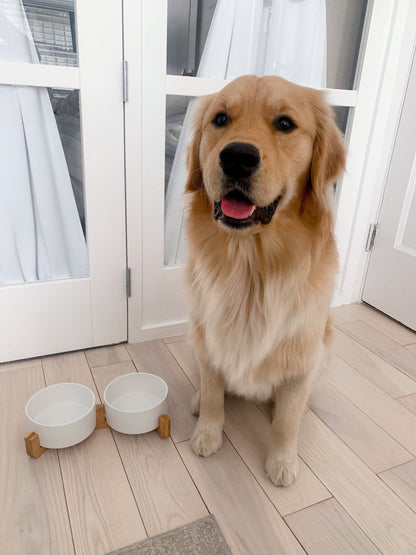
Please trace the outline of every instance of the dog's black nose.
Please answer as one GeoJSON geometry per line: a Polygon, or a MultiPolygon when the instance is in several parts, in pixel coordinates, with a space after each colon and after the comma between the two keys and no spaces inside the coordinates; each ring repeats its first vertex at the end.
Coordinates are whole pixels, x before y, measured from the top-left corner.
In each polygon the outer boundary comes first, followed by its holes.
{"type": "Polygon", "coordinates": [[[238,142],[232,142],[222,149],[219,156],[221,167],[226,175],[235,179],[249,177],[258,168],[260,161],[260,154],[257,148],[253,144],[238,142]]]}

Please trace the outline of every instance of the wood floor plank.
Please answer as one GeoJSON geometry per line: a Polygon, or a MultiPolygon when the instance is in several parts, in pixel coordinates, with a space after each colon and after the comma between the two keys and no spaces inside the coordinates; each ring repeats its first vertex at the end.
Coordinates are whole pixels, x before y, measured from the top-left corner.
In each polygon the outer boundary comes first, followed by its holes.
{"type": "Polygon", "coordinates": [[[416,521],[414,513],[311,411],[310,410],[303,418],[300,435],[299,450],[302,457],[347,512],[382,553],[391,555],[416,552],[416,521]]]}
{"type": "Polygon", "coordinates": [[[45,386],[42,365],[0,373],[0,426],[2,442],[0,453],[0,552],[5,554],[22,555],[38,553],[44,555],[62,555],[73,554],[74,550],[57,452],[50,449],[37,460],[26,455],[23,437],[32,430],[25,416],[25,405],[29,397],[45,386]]]}
{"type": "Polygon", "coordinates": [[[302,510],[284,518],[304,548],[308,555],[344,555],[348,554],[361,555],[372,555],[380,553],[359,527],[335,499],[329,499],[311,507],[302,510]]]}
{"type": "Polygon", "coordinates": [[[382,358],[412,378],[416,380],[416,355],[407,349],[386,336],[376,329],[364,322],[360,321],[339,325],[339,328],[351,337],[382,358]]]}
{"type": "Polygon", "coordinates": [[[271,422],[273,418],[274,412],[274,404],[273,400],[268,400],[270,401],[256,401],[255,403],[256,405],[259,409],[265,416],[269,422],[271,422]]]}
{"type": "Polygon", "coordinates": [[[330,383],[346,397],[412,454],[416,455],[416,435],[414,431],[416,427],[416,415],[401,405],[397,400],[393,399],[383,391],[342,360],[335,356],[333,360],[333,371],[329,376],[330,383]]]}
{"type": "Polygon", "coordinates": [[[93,378],[99,397],[99,402],[104,402],[104,391],[106,386],[114,379],[122,375],[132,373],[136,373],[137,371],[132,361],[128,360],[123,362],[115,363],[105,366],[93,367],[91,371],[93,378]]]}
{"type": "Polygon", "coordinates": [[[416,380],[414,380],[396,368],[352,338],[340,330],[335,328],[334,331],[334,352],[342,359],[348,363],[391,396],[395,398],[412,393],[416,393],[416,380]]]}
{"type": "Polygon", "coordinates": [[[402,405],[415,414],[416,414],[416,393],[412,395],[406,396],[399,399],[398,400],[402,405]]]}
{"type": "MultiPolygon", "coordinates": [[[[125,468],[130,484],[149,536],[159,534],[206,516],[208,512],[171,439],[161,440],[155,432],[139,435],[126,435],[113,431],[113,435],[125,468]]],[[[93,374],[101,399],[105,388],[111,380],[130,371],[127,362],[92,369],[93,374]]]]}
{"type": "MultiPolygon", "coordinates": [[[[141,540],[147,536],[110,429],[94,430],[92,435],[80,444],[58,451],[74,541],[77,554],[100,555],[141,540]]],[[[43,362],[47,384],[68,381],[82,383],[91,388],[99,403],[99,397],[88,365],[84,353],[78,352],[44,358],[43,362]]]]}
{"type": "Polygon", "coordinates": [[[94,393],[96,398],[96,402],[99,403],[99,398],[84,352],[78,351],[58,355],[54,355],[42,358],[45,377],[47,385],[59,383],[71,383],[73,382],[82,384],[91,389],[94,393]]]}
{"type": "Polygon", "coordinates": [[[333,325],[336,326],[340,324],[357,320],[358,318],[354,316],[348,311],[346,309],[345,305],[343,306],[339,306],[331,308],[330,313],[333,325]]]}
{"type": "Polygon", "coordinates": [[[138,370],[151,373],[158,375],[164,379],[168,385],[169,391],[169,412],[172,422],[172,437],[175,442],[180,442],[190,438],[196,423],[196,418],[192,415],[190,410],[191,402],[195,390],[187,378],[168,348],[162,340],[156,340],[137,344],[129,344],[127,347],[130,355],[138,370]]]}
{"type": "Polygon", "coordinates": [[[394,319],[365,303],[355,303],[353,304],[345,305],[345,310],[358,320],[362,320],[388,337],[401,345],[406,345],[413,342],[416,342],[416,332],[415,332],[394,319]]]}
{"type": "Polygon", "coordinates": [[[77,554],[100,555],[136,542],[146,538],[147,536],[110,430],[97,430],[85,441],[73,447],[61,450],[59,453],[73,535],[77,554]]]}
{"type": "Polygon", "coordinates": [[[129,361],[130,357],[124,344],[120,344],[116,345],[108,346],[84,350],[90,368],[107,365],[124,361],[129,361]]]}
{"type": "Polygon", "coordinates": [[[406,345],[406,348],[412,352],[412,353],[416,353],[416,343],[414,343],[406,345]]]}
{"type": "Polygon", "coordinates": [[[188,378],[191,382],[195,389],[199,389],[200,381],[199,368],[191,347],[187,341],[182,341],[168,344],[169,350],[175,358],[188,378]]]}
{"type": "Polygon", "coordinates": [[[322,421],[343,440],[347,446],[376,473],[411,460],[415,457],[405,449],[334,387],[327,383],[321,383],[311,396],[309,406],[322,421]]]}
{"type": "Polygon", "coordinates": [[[286,525],[227,439],[218,453],[206,459],[196,456],[191,449],[190,442],[184,442],[177,445],[183,459],[208,507],[209,511],[213,513],[233,553],[240,555],[270,555],[276,553],[289,553],[294,555],[303,551],[295,537],[286,525]]]}
{"type": "Polygon", "coordinates": [[[416,514],[416,461],[414,460],[410,462],[384,472],[379,475],[382,479],[416,514]]]}
{"type": "Polygon", "coordinates": [[[170,337],[163,338],[163,340],[165,343],[166,344],[170,344],[172,343],[186,341],[187,337],[185,334],[179,334],[181,335],[168,336],[170,337]]]}
{"type": "Polygon", "coordinates": [[[233,397],[226,400],[226,410],[225,433],[260,485],[281,515],[285,515],[319,502],[332,496],[301,459],[300,461],[300,472],[297,481],[288,488],[280,488],[273,485],[267,477],[264,468],[265,461],[271,430],[270,422],[254,403],[233,397]]]}
{"type": "Polygon", "coordinates": [[[26,359],[12,362],[8,362],[0,363],[0,373],[5,372],[12,370],[17,370],[25,368],[33,367],[37,367],[42,365],[42,358],[32,358],[30,359],[26,359]]]}
{"type": "Polygon", "coordinates": [[[208,512],[204,503],[177,451],[172,439],[161,440],[155,432],[138,436],[128,436],[113,432],[120,453],[137,503],[140,509],[147,532],[151,536],[165,532],[206,516],[208,512]]]}

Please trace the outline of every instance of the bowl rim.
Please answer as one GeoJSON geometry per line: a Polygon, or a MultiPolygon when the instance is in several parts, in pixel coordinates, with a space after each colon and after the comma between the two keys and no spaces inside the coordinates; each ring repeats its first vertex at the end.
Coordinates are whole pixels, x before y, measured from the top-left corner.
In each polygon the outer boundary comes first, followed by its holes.
{"type": "Polygon", "coordinates": [[[28,400],[25,407],[25,413],[29,421],[39,426],[42,426],[47,428],[51,428],[66,427],[74,424],[79,422],[89,415],[92,410],[96,405],[96,398],[94,393],[89,387],[79,383],[75,382],[60,382],[43,388],[34,393],[28,400]],[[88,408],[84,414],[78,418],[64,424],[47,424],[39,422],[38,420],[29,415],[28,407],[32,400],[46,390],[53,389],[59,386],[64,386],[66,385],[76,386],[87,390],[91,395],[92,401],[92,405],[88,408]]]}
{"type": "Polygon", "coordinates": [[[143,372],[137,371],[121,375],[111,381],[106,387],[103,394],[104,404],[109,406],[111,409],[120,413],[129,414],[138,414],[142,413],[147,412],[162,404],[166,400],[168,393],[168,386],[165,380],[159,376],[148,372],[143,372]],[[139,410],[134,411],[122,409],[116,407],[108,401],[107,396],[107,392],[108,388],[116,382],[126,378],[126,377],[131,375],[138,376],[142,376],[146,375],[161,381],[165,388],[164,396],[160,399],[159,403],[154,406],[150,408],[139,410]]]}

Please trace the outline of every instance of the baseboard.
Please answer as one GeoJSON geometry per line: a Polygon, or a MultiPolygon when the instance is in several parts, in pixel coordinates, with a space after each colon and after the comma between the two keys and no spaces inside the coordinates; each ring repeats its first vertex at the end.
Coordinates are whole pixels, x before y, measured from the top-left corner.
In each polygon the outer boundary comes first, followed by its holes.
{"type": "Polygon", "coordinates": [[[129,343],[138,343],[151,340],[160,339],[172,336],[186,334],[188,327],[188,322],[178,322],[180,323],[168,324],[159,326],[144,328],[135,332],[133,337],[129,337],[129,343]]]}

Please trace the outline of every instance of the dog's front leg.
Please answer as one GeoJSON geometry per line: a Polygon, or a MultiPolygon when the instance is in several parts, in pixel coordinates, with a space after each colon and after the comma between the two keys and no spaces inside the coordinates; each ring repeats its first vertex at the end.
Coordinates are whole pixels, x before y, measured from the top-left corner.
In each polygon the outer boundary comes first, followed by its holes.
{"type": "Polygon", "coordinates": [[[224,422],[224,380],[220,373],[206,363],[200,365],[201,371],[200,401],[199,410],[199,418],[191,440],[193,450],[198,455],[206,457],[216,452],[223,444],[222,434],[224,422]]]}
{"type": "Polygon", "coordinates": [[[284,381],[275,393],[275,406],[270,443],[265,465],[267,475],[276,486],[288,486],[295,481],[299,472],[299,463],[297,453],[298,434],[301,418],[304,412],[310,391],[310,379],[306,377],[298,377],[284,381]]]}

